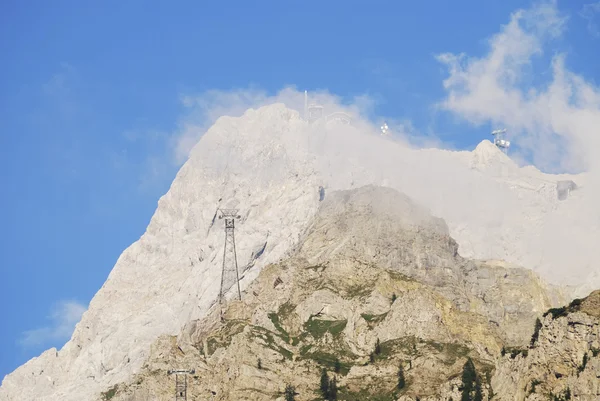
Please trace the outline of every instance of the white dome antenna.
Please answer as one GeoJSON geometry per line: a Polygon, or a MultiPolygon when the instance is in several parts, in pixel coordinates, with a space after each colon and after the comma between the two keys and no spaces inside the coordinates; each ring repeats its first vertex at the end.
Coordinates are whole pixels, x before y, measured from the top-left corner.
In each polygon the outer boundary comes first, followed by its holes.
{"type": "Polygon", "coordinates": [[[499,129],[492,131],[492,133],[491,133],[494,138],[494,143],[503,153],[507,154],[509,148],[511,144],[511,142],[505,139],[506,129],[499,129]]]}
{"type": "Polygon", "coordinates": [[[381,127],[380,126],[381,134],[381,135],[386,136],[389,132],[389,127],[385,121],[384,121],[381,127]]]}

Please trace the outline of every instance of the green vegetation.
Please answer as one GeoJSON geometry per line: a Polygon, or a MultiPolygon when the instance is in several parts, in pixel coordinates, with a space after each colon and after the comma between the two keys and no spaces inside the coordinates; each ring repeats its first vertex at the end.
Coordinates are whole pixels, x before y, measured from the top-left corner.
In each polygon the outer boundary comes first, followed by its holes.
{"type": "Polygon", "coordinates": [[[554,401],[567,401],[571,400],[571,391],[569,387],[567,387],[565,391],[561,394],[559,395],[555,395],[551,393],[550,394],[551,399],[554,401]]]}
{"type": "Polygon", "coordinates": [[[330,379],[325,368],[323,368],[321,374],[320,383],[320,387],[319,389],[324,400],[334,401],[337,400],[338,395],[337,380],[335,376],[333,379],[330,379]]]}
{"type": "MultiPolygon", "coordinates": [[[[282,325],[282,321],[285,321],[290,315],[295,310],[296,306],[288,302],[281,305],[276,313],[274,312],[268,314],[268,317],[271,321],[277,330],[279,337],[283,339],[286,343],[290,343],[290,336],[287,332],[282,325]]],[[[292,338],[292,342],[295,346],[301,340],[298,338],[292,338]]]]}
{"type": "Polygon", "coordinates": [[[271,321],[279,333],[280,336],[284,341],[289,342],[289,334],[285,331],[281,325],[279,317],[280,316],[276,313],[269,313],[268,316],[271,321]]]}
{"type": "Polygon", "coordinates": [[[563,316],[566,316],[568,313],[567,307],[562,307],[558,308],[552,308],[545,312],[543,316],[545,317],[549,314],[553,315],[552,316],[552,319],[556,319],[563,316]]]}
{"type": "Polygon", "coordinates": [[[584,371],[587,365],[588,360],[588,356],[587,352],[586,352],[583,357],[582,363],[578,368],[578,374],[584,371]]]}
{"type": "Polygon", "coordinates": [[[584,299],[574,299],[568,306],[564,306],[559,308],[552,308],[543,314],[545,318],[548,314],[552,315],[552,319],[557,319],[557,318],[565,316],[569,314],[580,310],[583,300],[584,299]]]}
{"type": "Polygon", "coordinates": [[[476,378],[476,374],[475,367],[471,359],[469,358],[463,367],[462,380],[461,397],[461,401],[472,401],[472,393],[474,389],[474,383],[476,378]]]}
{"type": "Polygon", "coordinates": [[[332,321],[326,320],[321,320],[315,319],[311,316],[308,321],[304,325],[305,331],[311,334],[313,338],[318,339],[324,336],[326,332],[330,333],[335,337],[339,336],[345,328],[347,324],[347,320],[332,321]]]}
{"type": "Polygon", "coordinates": [[[341,369],[341,364],[339,359],[337,357],[334,363],[334,371],[335,373],[339,373],[341,369]]]}
{"type": "Polygon", "coordinates": [[[287,302],[283,304],[279,307],[278,314],[281,318],[285,319],[295,310],[296,306],[288,302],[287,302]]]}
{"type": "Polygon", "coordinates": [[[112,388],[105,392],[102,392],[101,394],[103,398],[103,400],[109,400],[113,398],[116,394],[118,389],[118,385],[116,385],[112,387],[112,388]]]}
{"type": "Polygon", "coordinates": [[[439,354],[444,364],[451,366],[455,364],[457,360],[466,358],[470,352],[469,348],[463,345],[454,343],[440,343],[432,341],[428,341],[415,337],[409,336],[380,343],[380,354],[373,353],[375,359],[383,360],[391,358],[400,353],[414,357],[428,353],[439,354]]]}
{"type": "Polygon", "coordinates": [[[377,338],[374,350],[375,355],[380,355],[381,353],[381,346],[379,338],[377,338]]]}
{"type": "Polygon", "coordinates": [[[252,335],[257,338],[260,338],[264,343],[266,347],[271,349],[281,354],[285,358],[291,360],[293,356],[292,352],[276,343],[272,332],[262,327],[256,326],[252,326],[252,335]]]}
{"type": "Polygon", "coordinates": [[[393,304],[397,298],[396,294],[394,293],[393,292],[391,299],[391,303],[393,304]]]}
{"type": "Polygon", "coordinates": [[[534,332],[531,339],[530,344],[530,348],[533,348],[539,337],[539,332],[542,327],[542,324],[539,318],[536,318],[536,320],[534,328],[534,332]]]}
{"type": "Polygon", "coordinates": [[[215,335],[208,338],[207,341],[207,354],[212,355],[216,350],[216,349],[229,346],[231,342],[233,336],[242,332],[247,324],[247,322],[243,320],[232,320],[227,322],[225,326],[218,331],[215,335]]]}
{"type": "Polygon", "coordinates": [[[402,390],[405,387],[406,383],[402,364],[400,364],[399,367],[397,375],[398,378],[397,387],[398,390],[402,390]]]}
{"type": "Polygon", "coordinates": [[[531,383],[530,385],[529,394],[532,394],[536,392],[536,387],[542,383],[540,380],[536,379],[534,379],[531,383]]]}
{"type": "Polygon", "coordinates": [[[358,284],[347,287],[345,292],[346,298],[361,298],[370,295],[373,289],[372,286],[367,286],[363,284],[358,284]]]}
{"type": "Polygon", "coordinates": [[[404,274],[394,270],[387,270],[387,272],[391,280],[405,282],[415,282],[416,280],[404,274]]]}
{"type": "Polygon", "coordinates": [[[578,308],[580,307],[583,301],[583,299],[575,299],[569,304],[569,308],[573,309],[578,308]]]}
{"type": "Polygon", "coordinates": [[[260,371],[262,368],[262,362],[260,358],[259,358],[257,363],[257,367],[260,371]]]}
{"type": "Polygon", "coordinates": [[[320,392],[324,399],[327,399],[329,392],[329,377],[325,368],[323,368],[321,373],[320,382],[320,392]]]}
{"type": "Polygon", "coordinates": [[[332,401],[338,400],[337,399],[338,392],[337,383],[337,378],[335,377],[330,381],[329,386],[329,388],[328,395],[326,399],[332,401]]]}
{"type": "Polygon", "coordinates": [[[367,314],[361,314],[361,316],[367,323],[370,328],[373,328],[382,321],[384,320],[388,313],[389,312],[385,312],[385,313],[377,315],[367,314]]]}
{"type": "Polygon", "coordinates": [[[518,355],[522,355],[523,357],[527,357],[528,355],[528,350],[526,349],[508,347],[508,348],[503,347],[503,348],[501,353],[503,357],[507,352],[509,354],[511,359],[515,359],[518,355]]]}
{"type": "Polygon", "coordinates": [[[285,389],[284,392],[284,397],[285,401],[295,401],[295,396],[296,394],[295,389],[292,385],[288,384],[287,384],[285,389]]]}
{"type": "MultiPolygon", "coordinates": [[[[338,355],[333,354],[318,350],[313,352],[308,352],[311,347],[304,347],[301,350],[301,356],[305,359],[310,359],[314,361],[325,368],[331,369],[340,374],[345,375],[347,374],[352,366],[352,363],[344,362],[340,361],[338,355]]],[[[356,356],[352,355],[348,359],[352,360],[356,356]]]]}
{"type": "Polygon", "coordinates": [[[320,270],[321,271],[325,270],[326,266],[322,264],[317,264],[319,265],[314,265],[306,267],[306,270],[311,270],[316,272],[320,270]]]}
{"type": "Polygon", "coordinates": [[[482,393],[481,381],[476,371],[475,366],[471,358],[468,358],[463,368],[462,378],[461,397],[461,401],[482,401],[483,398],[482,393]]]}

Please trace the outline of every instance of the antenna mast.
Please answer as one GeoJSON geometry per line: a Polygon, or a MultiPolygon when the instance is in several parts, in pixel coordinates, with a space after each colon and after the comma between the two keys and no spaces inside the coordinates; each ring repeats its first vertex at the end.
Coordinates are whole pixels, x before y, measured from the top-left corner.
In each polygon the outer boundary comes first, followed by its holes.
{"type": "Polygon", "coordinates": [[[168,370],[167,373],[168,375],[175,374],[176,379],[175,392],[175,401],[187,401],[187,375],[196,373],[194,369],[190,370],[184,370],[181,369],[177,370],[168,370]]]}
{"type": "Polygon", "coordinates": [[[232,286],[237,285],[237,298],[241,301],[241,295],[239,283],[239,276],[236,252],[234,231],[235,227],[235,219],[242,218],[238,214],[238,209],[219,209],[220,214],[219,219],[225,219],[225,239],[223,255],[223,259],[221,283],[219,297],[219,303],[222,304],[226,294],[232,286]]]}
{"type": "Polygon", "coordinates": [[[307,90],[305,90],[304,97],[304,119],[307,120],[308,120],[308,97],[307,90]]]}

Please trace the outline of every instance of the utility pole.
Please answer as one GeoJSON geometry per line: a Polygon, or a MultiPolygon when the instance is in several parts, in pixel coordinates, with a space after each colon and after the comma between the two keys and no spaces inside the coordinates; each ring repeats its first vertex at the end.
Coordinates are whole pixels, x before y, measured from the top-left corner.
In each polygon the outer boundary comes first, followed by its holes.
{"type": "Polygon", "coordinates": [[[239,283],[239,276],[236,252],[235,239],[235,219],[242,218],[238,214],[238,209],[219,209],[220,214],[219,219],[225,219],[225,238],[223,254],[223,259],[221,283],[219,297],[219,303],[222,304],[225,298],[226,293],[235,285],[237,290],[237,298],[241,301],[241,293],[239,283]]]}
{"type": "Polygon", "coordinates": [[[175,401],[187,401],[187,375],[196,373],[194,369],[188,370],[184,370],[181,369],[177,370],[168,370],[167,373],[168,375],[175,374],[176,381],[175,388],[175,401]]]}

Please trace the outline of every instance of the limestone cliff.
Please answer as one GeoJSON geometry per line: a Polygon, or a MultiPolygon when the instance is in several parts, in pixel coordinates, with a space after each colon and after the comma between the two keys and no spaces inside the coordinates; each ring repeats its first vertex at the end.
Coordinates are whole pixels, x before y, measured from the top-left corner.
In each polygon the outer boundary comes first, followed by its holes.
{"type": "MultiPolygon", "coordinates": [[[[280,103],[249,111],[239,118],[222,117],[202,137],[160,201],[144,235],[121,254],[105,283],[95,295],[68,343],[60,350],[50,349],[5,377],[0,388],[0,401],[77,401],[91,398],[98,393],[139,373],[149,355],[150,345],[162,335],[176,336],[187,322],[206,318],[218,295],[224,227],[214,218],[217,208],[239,208],[242,216],[237,227],[238,260],[244,271],[241,286],[245,290],[259,274],[263,267],[289,257],[304,243],[313,243],[303,251],[310,260],[326,260],[342,251],[348,256],[355,254],[384,269],[397,269],[433,288],[463,312],[476,312],[494,321],[502,338],[514,345],[526,342],[529,324],[540,311],[559,299],[532,273],[510,267],[514,264],[526,266],[554,284],[589,285],[600,283],[595,262],[600,259],[600,212],[586,188],[586,175],[560,176],[544,174],[532,167],[520,168],[486,140],[472,152],[453,152],[437,149],[414,149],[372,133],[364,127],[308,122],[280,103]],[[323,215],[321,226],[313,225],[322,195],[318,188],[323,187],[326,201],[334,190],[347,190],[371,184],[397,189],[449,224],[433,219],[425,231],[406,229],[407,238],[397,242],[382,235],[371,246],[358,237],[356,247],[348,247],[362,228],[374,230],[367,217],[357,214],[357,224],[344,235],[342,222],[323,215]],[[571,179],[578,186],[565,197],[557,194],[557,182],[571,179]],[[332,240],[335,229],[345,236],[339,250],[319,243],[332,240]],[[460,257],[508,261],[491,263],[466,260],[460,257]],[[436,275],[427,273],[435,266],[441,267],[436,275]],[[311,228],[315,234],[309,238],[305,237],[311,228]],[[515,304],[512,297],[523,297],[515,304]]],[[[416,216],[404,216],[402,221],[414,225],[416,216]]]]}
{"type": "MultiPolygon", "coordinates": [[[[196,369],[196,374],[189,377],[188,400],[281,400],[286,384],[294,385],[297,400],[319,400],[319,382],[323,367],[336,379],[339,400],[460,400],[463,368],[469,357],[473,362],[480,382],[483,399],[517,399],[519,393],[501,373],[515,370],[504,366],[516,350],[527,349],[534,334],[535,319],[562,297],[529,271],[497,262],[469,261],[460,257],[443,221],[431,216],[405,196],[391,189],[369,186],[352,190],[333,193],[324,201],[291,257],[266,267],[244,293],[242,301],[231,301],[221,309],[216,304],[206,318],[190,322],[178,336],[165,336],[156,341],[141,371],[129,381],[114,384],[101,398],[117,401],[160,400],[172,396],[175,382],[165,373],[172,368],[196,369]],[[397,376],[402,367],[405,384],[399,388],[397,376]]],[[[548,330],[543,326],[534,347],[541,347],[548,330]]],[[[593,309],[590,298],[580,304],[582,311],[593,309]]],[[[595,385],[584,386],[590,394],[598,394],[595,385]]]]}
{"type": "Polygon", "coordinates": [[[497,400],[525,400],[529,401],[546,400],[568,400],[595,401],[600,399],[600,291],[595,291],[585,299],[573,301],[569,306],[552,309],[545,313],[540,322],[539,329],[529,349],[508,351],[498,363],[497,371],[491,381],[498,394],[497,400]]]}

